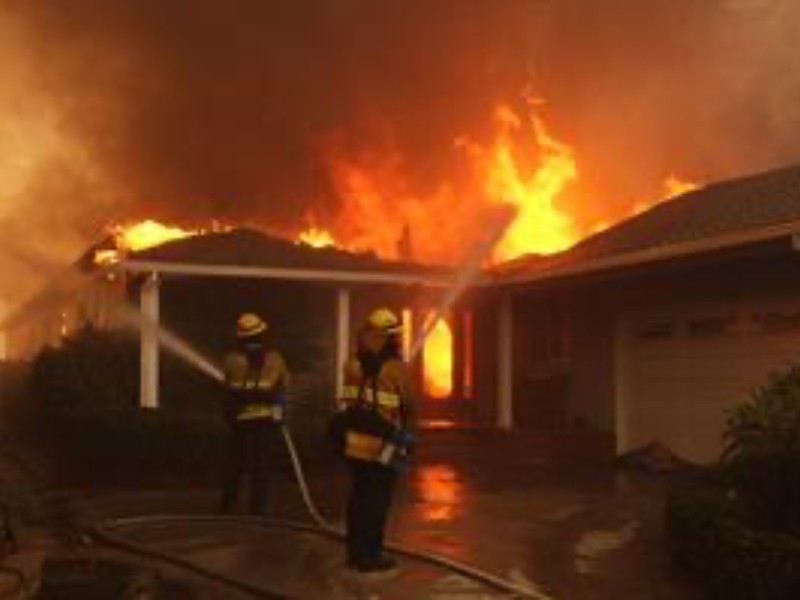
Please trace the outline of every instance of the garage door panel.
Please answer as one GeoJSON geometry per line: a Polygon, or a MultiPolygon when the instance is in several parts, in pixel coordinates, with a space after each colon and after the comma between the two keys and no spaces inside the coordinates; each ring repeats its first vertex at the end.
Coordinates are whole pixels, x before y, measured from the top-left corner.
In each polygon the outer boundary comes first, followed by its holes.
{"type": "Polygon", "coordinates": [[[635,332],[645,329],[647,317],[631,321],[622,328],[626,339],[623,348],[624,405],[621,414],[625,436],[623,449],[632,448],[655,441],[660,441],[685,458],[706,463],[717,458],[720,451],[726,416],[730,410],[748,399],[752,390],[765,384],[772,372],[800,362],[800,336],[799,332],[767,333],[755,327],[737,329],[731,334],[706,337],[691,337],[685,324],[693,317],[676,313],[671,317],[674,323],[683,323],[682,328],[674,327],[672,334],[661,339],[636,339],[635,332]]]}

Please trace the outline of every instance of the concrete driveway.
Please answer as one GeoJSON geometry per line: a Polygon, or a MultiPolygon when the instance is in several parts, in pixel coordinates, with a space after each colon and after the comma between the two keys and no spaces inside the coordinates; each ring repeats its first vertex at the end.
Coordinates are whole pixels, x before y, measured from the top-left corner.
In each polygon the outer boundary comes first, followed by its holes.
{"type": "MultiPolygon", "coordinates": [[[[391,522],[390,536],[404,545],[450,557],[514,582],[542,599],[585,600],[689,600],[701,597],[691,585],[672,576],[664,539],[663,512],[666,481],[658,477],[621,472],[602,461],[571,460],[566,452],[518,452],[509,456],[508,447],[486,440],[477,453],[474,442],[466,449],[424,450],[403,476],[391,522]]],[[[401,572],[393,579],[373,580],[351,576],[344,568],[341,545],[323,536],[279,528],[191,522],[131,527],[123,532],[128,538],[289,597],[310,598],[449,598],[468,599],[510,597],[483,583],[413,559],[401,558],[401,572]]],[[[72,498],[81,516],[97,520],[157,513],[207,514],[214,503],[214,490],[177,488],[166,489],[73,491],[72,498]]],[[[310,477],[311,489],[321,509],[335,521],[342,512],[347,484],[343,469],[314,469],[310,477]]],[[[271,515],[296,520],[306,518],[297,488],[289,477],[282,475],[273,482],[271,515]]]]}

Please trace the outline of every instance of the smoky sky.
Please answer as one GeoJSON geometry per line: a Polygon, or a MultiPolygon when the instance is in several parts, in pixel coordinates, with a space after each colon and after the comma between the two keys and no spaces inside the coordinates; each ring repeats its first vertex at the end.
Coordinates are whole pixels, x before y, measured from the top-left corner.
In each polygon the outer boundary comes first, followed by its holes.
{"type": "Polygon", "coordinates": [[[330,147],[357,155],[391,147],[401,155],[408,180],[424,194],[453,169],[453,139],[466,135],[479,142],[492,139],[492,109],[500,101],[520,108],[528,91],[546,100],[542,110],[553,134],[576,149],[580,181],[562,201],[583,227],[614,215],[637,200],[657,196],[668,173],[703,182],[783,165],[800,158],[800,55],[794,49],[800,24],[800,6],[792,0],[75,0],[0,0],[0,75],[0,131],[23,143],[0,143],[0,178],[25,173],[11,189],[0,188],[0,229],[31,240],[41,251],[78,249],[110,221],[147,216],[191,222],[213,219],[247,221],[280,227],[299,221],[310,208],[334,210],[338,202],[324,162],[330,147]],[[29,158],[18,168],[15,161],[22,153],[29,158]]]}

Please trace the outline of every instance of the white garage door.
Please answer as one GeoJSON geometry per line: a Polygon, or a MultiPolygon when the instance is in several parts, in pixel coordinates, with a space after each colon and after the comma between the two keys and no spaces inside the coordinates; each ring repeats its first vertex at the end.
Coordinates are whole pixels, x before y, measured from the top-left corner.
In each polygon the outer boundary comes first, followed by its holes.
{"type": "Polygon", "coordinates": [[[620,451],[635,448],[658,440],[683,458],[708,463],[719,455],[727,410],[748,399],[750,391],[766,382],[770,373],[800,359],[800,299],[758,303],[721,305],[666,310],[635,316],[620,325],[618,351],[618,409],[617,422],[620,451]]]}

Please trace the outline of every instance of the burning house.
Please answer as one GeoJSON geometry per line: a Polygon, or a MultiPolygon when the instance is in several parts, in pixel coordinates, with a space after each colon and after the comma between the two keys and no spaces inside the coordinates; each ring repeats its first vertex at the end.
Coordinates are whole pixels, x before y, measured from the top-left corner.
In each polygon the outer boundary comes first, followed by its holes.
{"type": "MultiPolygon", "coordinates": [[[[159,407],[159,342],[156,324],[186,340],[206,358],[220,357],[229,345],[233,323],[240,312],[255,311],[268,318],[280,347],[287,348],[290,361],[321,370],[329,382],[330,396],[341,383],[338,367],[352,351],[351,342],[358,324],[376,304],[390,306],[403,316],[407,329],[406,351],[431,314],[451,273],[444,268],[381,260],[371,254],[356,254],[329,247],[314,247],[317,237],[296,243],[271,237],[251,229],[225,229],[194,234],[161,228],[160,237],[152,234],[153,222],[141,228],[138,243],[125,242],[121,251],[106,243],[90,249],[62,281],[44,289],[3,323],[11,359],[30,358],[45,345],[57,343],[86,323],[102,328],[134,323],[141,333],[141,406],[152,408],[159,407]]],[[[434,327],[412,367],[419,388],[427,399],[446,400],[473,396],[472,351],[473,314],[459,305],[434,327]]],[[[427,413],[431,418],[438,414],[432,403],[427,413]]]]}
{"type": "MultiPolygon", "coordinates": [[[[794,361],[800,342],[800,258],[797,253],[800,224],[800,168],[794,167],[712,185],[680,195],[590,237],[561,252],[497,263],[472,283],[428,341],[413,370],[425,398],[422,413],[430,421],[556,432],[596,432],[613,438],[618,453],[658,440],[689,460],[710,461],[719,452],[726,411],[746,399],[751,390],[765,382],[770,372],[794,361]]],[[[275,239],[253,230],[232,229],[187,236],[119,256],[100,287],[53,286],[11,315],[4,324],[12,357],[27,358],[43,343],[54,342],[82,320],[106,324],[112,303],[129,297],[149,320],[160,322],[211,358],[222,354],[237,312],[259,310],[272,321],[280,343],[297,349],[297,360],[310,353],[322,358],[313,364],[335,390],[340,365],[350,351],[354,328],[371,306],[385,303],[401,313],[414,336],[454,279],[450,270],[275,239]]],[[[159,345],[155,335],[143,328],[141,348],[141,404],[151,408],[159,405],[159,345]]]]}
{"type": "Polygon", "coordinates": [[[575,427],[613,432],[619,453],[657,440],[685,458],[706,462],[718,456],[727,411],[747,399],[749,393],[766,382],[770,373],[797,361],[800,348],[800,166],[711,185],[673,199],[589,238],[565,252],[542,259],[521,260],[495,269],[494,286],[500,291],[499,346],[508,361],[501,361],[498,413],[506,425],[562,430],[575,427]]]}

